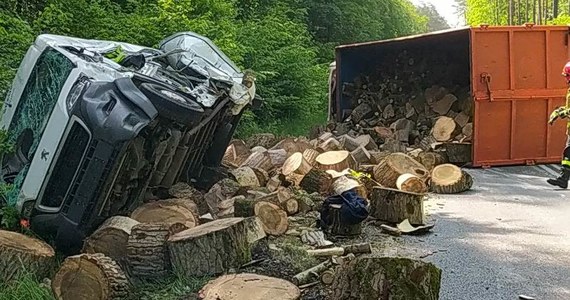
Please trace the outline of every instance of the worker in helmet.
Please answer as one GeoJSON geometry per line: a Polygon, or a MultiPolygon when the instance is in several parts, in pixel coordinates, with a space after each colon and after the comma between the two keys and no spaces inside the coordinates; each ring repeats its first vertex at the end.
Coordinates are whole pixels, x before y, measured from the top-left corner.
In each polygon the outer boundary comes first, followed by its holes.
{"type": "MultiPolygon", "coordinates": [[[[565,149],[564,148],[562,163],[561,161],[562,168],[560,176],[554,179],[548,179],[547,182],[552,185],[565,189],[568,187],[568,182],[570,178],[570,119],[567,124],[567,134],[568,136],[565,149]]],[[[551,125],[558,119],[568,119],[570,115],[570,61],[564,67],[562,74],[564,76],[569,87],[566,97],[566,105],[563,107],[559,107],[550,114],[549,124],[551,125]]]]}

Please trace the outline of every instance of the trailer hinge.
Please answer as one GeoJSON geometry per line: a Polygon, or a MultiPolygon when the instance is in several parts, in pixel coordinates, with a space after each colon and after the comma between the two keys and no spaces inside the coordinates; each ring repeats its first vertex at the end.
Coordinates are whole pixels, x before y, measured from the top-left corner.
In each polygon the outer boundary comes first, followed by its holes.
{"type": "Polygon", "coordinates": [[[487,30],[489,28],[489,24],[480,24],[480,28],[484,30],[487,30]]]}
{"type": "Polygon", "coordinates": [[[525,23],[524,25],[526,29],[534,29],[532,28],[536,25],[534,23],[530,22],[529,23],[525,23]]]}
{"type": "Polygon", "coordinates": [[[489,101],[491,101],[493,100],[491,88],[491,74],[487,73],[482,73],[481,76],[481,82],[485,84],[486,86],[487,91],[489,99],[489,101]]]}
{"type": "Polygon", "coordinates": [[[534,160],[526,160],[525,162],[527,166],[532,166],[536,165],[536,161],[534,160]]]}

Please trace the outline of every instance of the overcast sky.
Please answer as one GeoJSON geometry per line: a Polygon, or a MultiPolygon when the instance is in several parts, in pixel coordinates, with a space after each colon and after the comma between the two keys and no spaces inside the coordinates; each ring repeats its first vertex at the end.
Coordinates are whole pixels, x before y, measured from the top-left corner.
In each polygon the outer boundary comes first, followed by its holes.
{"type": "Polygon", "coordinates": [[[455,2],[454,0],[412,0],[413,3],[417,5],[423,3],[421,2],[429,3],[433,4],[441,15],[445,18],[451,27],[455,27],[462,26],[463,22],[456,14],[454,6],[455,2]]]}

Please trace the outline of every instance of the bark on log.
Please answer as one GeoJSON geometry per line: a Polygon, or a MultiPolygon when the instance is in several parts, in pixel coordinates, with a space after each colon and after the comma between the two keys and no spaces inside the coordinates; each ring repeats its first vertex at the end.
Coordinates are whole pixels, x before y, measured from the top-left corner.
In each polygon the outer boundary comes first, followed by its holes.
{"type": "Polygon", "coordinates": [[[126,256],[127,243],[133,227],[139,224],[139,222],[130,218],[122,216],[115,216],[108,219],[90,236],[85,240],[82,252],[92,254],[97,253],[101,253],[111,258],[122,265],[125,261],[126,256]]]}
{"type": "Polygon", "coordinates": [[[392,223],[400,223],[407,218],[412,225],[424,225],[424,210],[423,203],[425,194],[420,194],[401,191],[394,189],[379,187],[374,187],[370,196],[370,215],[380,220],[392,223]]]}
{"type": "Polygon", "coordinates": [[[245,144],[246,144],[248,148],[252,148],[256,146],[262,146],[266,148],[269,148],[273,146],[277,143],[277,140],[274,134],[268,133],[262,133],[258,134],[255,134],[246,139],[245,144]]]}
{"type": "Polygon", "coordinates": [[[176,199],[171,199],[167,200],[160,200],[148,203],[143,205],[138,208],[131,214],[131,218],[141,223],[163,223],[170,224],[181,223],[187,227],[190,228],[194,227],[199,224],[198,217],[198,210],[196,205],[190,200],[176,199]]]}
{"type": "Polygon", "coordinates": [[[305,175],[299,185],[300,187],[310,194],[315,192],[324,195],[328,194],[333,181],[331,176],[327,173],[325,171],[314,168],[305,175]]]}
{"type": "Polygon", "coordinates": [[[323,142],[318,145],[317,150],[322,153],[324,152],[333,151],[337,151],[341,149],[341,145],[339,141],[334,138],[331,138],[323,142]]]}
{"type": "Polygon", "coordinates": [[[306,270],[295,275],[294,276],[292,282],[298,286],[311,282],[319,277],[319,274],[327,270],[333,266],[333,263],[331,259],[327,259],[327,260],[313,267],[306,270]]]}
{"type": "Polygon", "coordinates": [[[361,164],[366,164],[370,163],[371,159],[371,156],[367,149],[363,146],[359,146],[358,148],[351,152],[351,154],[355,160],[357,162],[361,164]]]}
{"type": "Polygon", "coordinates": [[[316,163],[317,167],[321,170],[334,170],[338,172],[342,171],[349,168],[353,169],[356,167],[356,163],[348,151],[331,151],[319,155],[316,159],[316,163]]]}
{"type": "Polygon", "coordinates": [[[472,143],[445,143],[442,147],[445,151],[449,162],[455,164],[463,164],[468,163],[472,161],[472,143]]]}
{"type": "Polygon", "coordinates": [[[255,215],[254,210],[254,206],[256,202],[255,200],[246,198],[240,198],[235,201],[234,206],[234,211],[235,217],[250,217],[255,215]]]}
{"type": "Polygon", "coordinates": [[[333,286],[334,293],[332,299],[336,300],[353,299],[358,300],[381,299],[432,300],[439,300],[439,295],[441,280],[441,270],[429,263],[402,257],[359,257],[342,266],[336,274],[333,286]]]}
{"type": "Polygon", "coordinates": [[[251,260],[251,254],[246,223],[243,218],[228,218],[216,220],[200,226],[180,232],[169,237],[167,242],[171,261],[173,269],[176,273],[186,277],[199,276],[209,276],[219,274],[226,272],[231,268],[238,268],[251,260]]]}
{"type": "Polygon", "coordinates": [[[356,149],[360,146],[359,142],[354,138],[350,136],[347,134],[346,134],[339,137],[339,142],[341,143],[341,147],[346,150],[350,151],[354,151],[356,149]]]}
{"type": "Polygon", "coordinates": [[[0,230],[0,285],[8,282],[12,280],[17,280],[20,275],[27,274],[31,274],[41,278],[47,275],[55,263],[55,252],[53,248],[46,243],[38,239],[34,238],[18,233],[10,231],[0,230]]]}
{"type": "Polygon", "coordinates": [[[351,116],[352,120],[357,123],[361,121],[362,120],[367,118],[373,114],[373,111],[371,107],[366,103],[361,103],[352,110],[351,116]]]}
{"type": "Polygon", "coordinates": [[[288,176],[294,173],[298,174],[303,175],[307,174],[312,168],[311,164],[304,159],[302,153],[297,152],[290,156],[285,162],[282,168],[282,175],[288,176]]]}
{"type": "Polygon", "coordinates": [[[258,201],[254,206],[254,210],[255,214],[260,220],[262,222],[264,231],[269,235],[278,236],[283,234],[287,231],[288,227],[288,221],[287,214],[285,211],[275,204],[263,201],[258,201]]]}
{"type": "Polygon", "coordinates": [[[377,182],[386,187],[392,188],[396,188],[397,178],[403,174],[411,174],[416,176],[425,181],[428,177],[429,173],[424,166],[409,156],[402,153],[393,153],[386,157],[374,170],[374,177],[377,182]]]}
{"type": "Polygon", "coordinates": [[[378,164],[382,162],[385,158],[391,154],[391,152],[387,151],[372,151],[370,152],[371,158],[371,163],[376,164],[378,164]]]}
{"type": "Polygon", "coordinates": [[[458,167],[454,165],[450,164],[444,164],[434,168],[432,172],[431,186],[431,190],[435,193],[440,194],[454,194],[463,192],[471,189],[473,182],[472,176],[458,167]]]}
{"type": "Polygon", "coordinates": [[[153,224],[141,223],[133,227],[127,243],[126,253],[130,268],[130,275],[138,279],[146,280],[153,279],[160,279],[169,275],[171,271],[170,259],[166,245],[166,242],[170,234],[170,226],[163,224],[153,224]]]}
{"type": "Polygon", "coordinates": [[[173,185],[168,191],[169,195],[170,195],[174,198],[189,200],[193,202],[197,205],[199,215],[205,214],[209,212],[207,204],[204,198],[204,193],[192,186],[187,183],[180,182],[173,185]]]}
{"type": "Polygon", "coordinates": [[[273,147],[272,146],[271,150],[283,149],[287,152],[287,156],[289,156],[296,152],[299,152],[299,148],[295,139],[291,138],[287,138],[282,140],[273,147]]]}
{"type": "Polygon", "coordinates": [[[238,182],[238,184],[242,187],[257,187],[261,186],[261,184],[258,177],[254,171],[253,168],[249,167],[242,167],[229,171],[229,173],[233,176],[232,180],[233,179],[238,182]]]}
{"type": "Polygon", "coordinates": [[[464,141],[466,141],[468,142],[472,140],[473,130],[473,123],[467,123],[463,128],[462,130],[462,134],[465,136],[464,141]]]}
{"type": "Polygon", "coordinates": [[[359,135],[356,139],[357,143],[361,146],[364,146],[367,150],[372,151],[376,151],[378,150],[378,146],[370,135],[366,134],[364,135],[359,135]]]}
{"type": "Polygon", "coordinates": [[[268,172],[262,169],[256,168],[253,169],[253,170],[260,184],[260,186],[265,186],[270,178],[268,172]]]}
{"type": "Polygon", "coordinates": [[[470,118],[470,116],[465,114],[465,113],[462,112],[458,114],[457,115],[454,119],[457,124],[462,128],[466,126],[469,122],[470,118]]]}
{"type": "Polygon", "coordinates": [[[361,234],[362,230],[361,223],[355,224],[349,224],[343,220],[341,213],[341,205],[331,205],[330,208],[331,224],[329,229],[331,234],[337,236],[357,236],[361,234]]]}
{"type": "Polygon", "coordinates": [[[445,157],[442,154],[433,152],[421,152],[418,156],[418,162],[420,162],[426,169],[426,170],[430,171],[436,166],[445,163],[446,161],[445,157]]]}
{"type": "Polygon", "coordinates": [[[216,218],[219,211],[218,206],[219,203],[228,199],[234,196],[239,192],[241,188],[239,184],[235,181],[229,178],[227,178],[220,181],[213,185],[210,189],[204,196],[205,201],[207,205],[209,212],[212,216],[212,217],[216,218]]]}
{"type": "Polygon", "coordinates": [[[263,226],[260,219],[256,217],[248,217],[250,218],[245,218],[244,221],[246,227],[247,233],[247,240],[250,245],[253,245],[260,240],[265,238],[267,236],[264,230],[263,231],[263,226]]]}
{"type": "Polygon", "coordinates": [[[225,275],[211,281],[203,287],[199,293],[200,299],[207,300],[269,300],[296,300],[300,298],[301,293],[298,287],[291,283],[282,279],[253,274],[241,273],[243,274],[235,274],[225,275]]]}
{"type": "Polygon", "coordinates": [[[436,141],[445,142],[450,140],[457,134],[457,130],[458,126],[453,119],[448,117],[443,116],[438,118],[434,125],[432,130],[432,134],[436,141]]]}
{"type": "Polygon", "coordinates": [[[403,174],[398,178],[397,182],[397,186],[398,190],[402,191],[423,194],[429,192],[426,183],[421,179],[414,175],[410,174],[403,174]]]}
{"type": "Polygon", "coordinates": [[[269,171],[273,168],[273,164],[271,160],[270,154],[266,151],[264,152],[255,152],[250,155],[242,164],[240,167],[247,167],[263,169],[264,170],[269,171]]]}
{"type": "Polygon", "coordinates": [[[312,166],[316,165],[315,164],[316,157],[321,154],[319,152],[313,149],[306,149],[302,154],[304,159],[312,166]]]}
{"type": "Polygon", "coordinates": [[[51,286],[56,299],[69,300],[100,300],[125,299],[130,293],[130,285],[125,274],[121,269],[117,263],[110,258],[98,253],[99,254],[84,254],[67,257],[53,279],[51,286]]]}
{"type": "Polygon", "coordinates": [[[432,110],[442,116],[447,114],[451,108],[452,105],[457,101],[457,97],[451,94],[448,94],[445,96],[440,100],[432,104],[432,110]]]}
{"type": "Polygon", "coordinates": [[[273,168],[277,168],[282,166],[285,162],[287,158],[287,151],[284,149],[275,149],[273,150],[269,150],[267,151],[270,157],[271,162],[273,166],[273,168]]]}
{"type": "Polygon", "coordinates": [[[433,148],[432,145],[435,143],[437,143],[437,140],[430,134],[420,141],[419,147],[424,151],[427,152],[434,149],[433,148]]]}
{"type": "Polygon", "coordinates": [[[363,254],[372,252],[371,243],[360,243],[362,244],[345,245],[347,246],[329,248],[323,249],[307,250],[307,253],[312,256],[320,257],[343,256],[351,253],[354,254],[363,254]]]}

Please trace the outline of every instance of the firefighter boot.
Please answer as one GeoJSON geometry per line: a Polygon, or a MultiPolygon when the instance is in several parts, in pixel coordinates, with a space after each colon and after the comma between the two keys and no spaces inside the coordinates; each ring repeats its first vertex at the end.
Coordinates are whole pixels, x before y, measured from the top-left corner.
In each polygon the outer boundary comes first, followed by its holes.
{"type": "Polygon", "coordinates": [[[547,182],[553,186],[557,186],[563,189],[567,189],[568,187],[568,182],[570,178],[570,167],[564,166],[562,166],[562,168],[561,173],[559,177],[554,179],[548,179],[547,182]]]}

